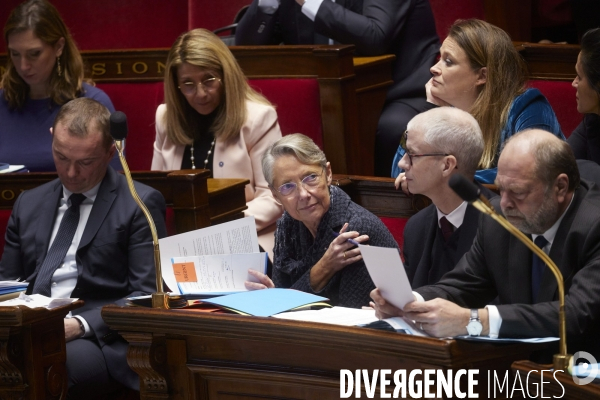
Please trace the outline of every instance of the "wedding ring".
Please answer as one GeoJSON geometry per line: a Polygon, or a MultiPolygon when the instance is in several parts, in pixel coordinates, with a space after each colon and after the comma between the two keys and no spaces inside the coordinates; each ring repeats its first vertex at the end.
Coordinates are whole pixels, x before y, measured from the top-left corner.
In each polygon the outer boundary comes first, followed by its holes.
{"type": "Polygon", "coordinates": [[[346,259],[346,252],[344,252],[343,255],[344,259],[346,259]]]}
{"type": "Polygon", "coordinates": [[[423,330],[423,325],[424,324],[420,323],[420,330],[423,330]]]}

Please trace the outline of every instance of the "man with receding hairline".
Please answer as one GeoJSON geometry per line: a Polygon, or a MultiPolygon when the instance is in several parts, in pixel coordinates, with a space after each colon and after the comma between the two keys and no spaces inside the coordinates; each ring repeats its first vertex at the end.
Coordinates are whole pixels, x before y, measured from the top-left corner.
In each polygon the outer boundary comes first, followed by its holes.
{"type": "MultiPolygon", "coordinates": [[[[600,356],[600,202],[600,189],[593,183],[581,180],[575,159],[569,145],[546,131],[530,130],[517,134],[507,142],[499,158],[496,183],[502,195],[492,200],[492,205],[514,225],[533,240],[557,264],[564,278],[568,352],[587,351],[596,357],[600,356]]],[[[557,284],[551,271],[522,243],[487,215],[482,215],[474,243],[452,272],[447,273],[438,284],[418,288],[415,293],[415,300],[400,310],[385,301],[377,288],[371,293],[379,317],[404,315],[413,320],[432,336],[442,337],[471,334],[489,335],[493,337],[535,337],[558,336],[558,300],[557,284]],[[497,306],[485,306],[497,296],[499,301],[497,306]]]]}
{"type": "MultiPolygon", "coordinates": [[[[94,398],[119,388],[119,383],[139,391],[139,379],[126,362],[127,342],[115,332],[111,332],[100,316],[101,306],[112,303],[123,304],[127,297],[150,293],[155,290],[155,277],[152,238],[147,221],[130,194],[125,177],[115,172],[109,165],[115,151],[110,135],[109,112],[104,106],[92,99],[78,98],[65,104],[58,113],[52,129],[52,151],[58,175],[58,179],[21,194],[15,203],[7,228],[5,249],[0,264],[0,280],[22,278],[29,282],[27,293],[40,294],[55,298],[81,298],[86,304],[65,319],[65,337],[67,344],[67,369],[69,388],[69,398],[94,398]]],[[[137,191],[153,216],[159,237],[165,236],[165,202],[160,192],[135,182],[137,191]]]]}

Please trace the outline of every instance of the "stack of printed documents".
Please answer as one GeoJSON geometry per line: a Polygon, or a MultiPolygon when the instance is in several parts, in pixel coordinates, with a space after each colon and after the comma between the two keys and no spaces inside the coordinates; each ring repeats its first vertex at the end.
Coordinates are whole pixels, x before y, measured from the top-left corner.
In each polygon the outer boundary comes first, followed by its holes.
{"type": "Polygon", "coordinates": [[[241,219],[165,238],[159,240],[163,280],[172,293],[179,294],[206,297],[247,291],[244,284],[245,280],[256,281],[254,277],[248,273],[248,269],[253,269],[266,274],[268,254],[259,252],[259,248],[254,217],[247,217],[241,219]]]}

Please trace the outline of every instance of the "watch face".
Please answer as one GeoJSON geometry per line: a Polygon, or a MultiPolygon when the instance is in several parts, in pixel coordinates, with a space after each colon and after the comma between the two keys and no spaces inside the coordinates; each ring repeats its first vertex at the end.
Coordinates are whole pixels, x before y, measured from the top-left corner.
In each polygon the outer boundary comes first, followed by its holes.
{"type": "Polygon", "coordinates": [[[480,321],[475,320],[471,320],[467,326],[467,330],[469,335],[472,336],[479,336],[481,333],[482,329],[482,325],[480,321]]]}

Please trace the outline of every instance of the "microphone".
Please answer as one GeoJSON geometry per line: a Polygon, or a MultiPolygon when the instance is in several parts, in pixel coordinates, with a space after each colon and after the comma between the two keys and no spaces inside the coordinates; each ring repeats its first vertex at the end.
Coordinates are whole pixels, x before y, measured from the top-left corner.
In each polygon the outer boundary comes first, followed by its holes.
{"type": "Polygon", "coordinates": [[[116,111],[110,115],[110,131],[111,135],[115,141],[121,141],[125,139],[128,133],[128,129],[127,120],[126,114],[120,111],[116,111]]]}
{"type": "Polygon", "coordinates": [[[449,185],[457,195],[467,202],[472,203],[477,200],[479,200],[485,204],[485,205],[493,210],[493,207],[487,198],[481,194],[480,188],[467,179],[461,174],[453,174],[449,180],[449,185]]]}
{"type": "Polygon", "coordinates": [[[169,295],[163,291],[162,273],[160,261],[160,253],[157,233],[153,219],[149,211],[137,193],[134,186],[132,177],[123,153],[124,145],[124,141],[128,133],[127,118],[123,112],[117,111],[111,114],[110,121],[110,132],[115,142],[115,146],[118,152],[119,156],[132,197],[143,212],[149,224],[153,240],[154,254],[154,260],[156,276],[156,282],[157,292],[152,294],[152,308],[169,309],[169,295]]]}
{"type": "Polygon", "coordinates": [[[559,348],[559,354],[555,354],[553,358],[554,369],[560,369],[567,372],[572,361],[572,355],[567,353],[566,338],[566,326],[564,296],[564,285],[562,273],[549,256],[545,253],[527,236],[519,230],[501,215],[497,213],[484,196],[482,196],[478,187],[461,174],[454,174],[449,181],[449,186],[464,200],[471,204],[480,211],[489,215],[510,233],[516,237],[524,244],[535,254],[542,259],[554,275],[558,283],[559,299],[559,335],[560,339],[559,348]]]}

